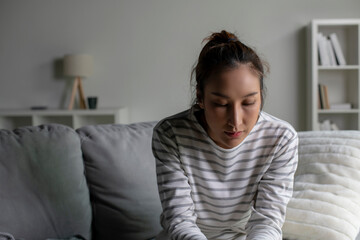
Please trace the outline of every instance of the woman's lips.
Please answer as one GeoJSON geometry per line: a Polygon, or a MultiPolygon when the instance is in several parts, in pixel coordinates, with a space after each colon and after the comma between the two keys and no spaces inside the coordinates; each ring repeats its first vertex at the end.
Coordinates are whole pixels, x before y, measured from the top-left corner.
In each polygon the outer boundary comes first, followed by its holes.
{"type": "Polygon", "coordinates": [[[230,137],[235,138],[241,136],[241,134],[244,132],[240,131],[236,132],[231,132],[225,131],[225,134],[229,136],[230,137]]]}

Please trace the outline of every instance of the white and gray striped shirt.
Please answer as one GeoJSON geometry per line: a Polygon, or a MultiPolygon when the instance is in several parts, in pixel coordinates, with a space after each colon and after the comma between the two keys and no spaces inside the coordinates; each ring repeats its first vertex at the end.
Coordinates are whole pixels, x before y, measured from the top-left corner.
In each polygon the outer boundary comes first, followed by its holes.
{"type": "Polygon", "coordinates": [[[258,121],[247,137],[237,146],[231,149],[225,149],[218,146],[207,134],[196,118],[194,112],[199,109],[195,106],[188,110],[160,121],[154,129],[152,144],[153,153],[156,159],[157,178],[160,197],[163,209],[160,222],[169,238],[179,240],[192,239],[257,239],[276,240],[281,239],[282,234],[281,229],[284,221],[286,206],[292,194],[293,179],[297,164],[297,155],[298,141],[297,134],[291,125],[264,112],[261,112],[258,121]]]}

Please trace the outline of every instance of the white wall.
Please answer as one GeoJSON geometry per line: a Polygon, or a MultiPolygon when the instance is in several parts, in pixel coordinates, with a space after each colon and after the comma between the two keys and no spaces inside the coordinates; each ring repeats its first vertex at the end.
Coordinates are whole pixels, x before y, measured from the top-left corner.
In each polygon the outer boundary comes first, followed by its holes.
{"type": "Polygon", "coordinates": [[[34,105],[46,105],[51,108],[65,108],[69,102],[70,81],[63,78],[59,72],[60,60],[67,53],[88,53],[94,56],[95,68],[94,75],[84,82],[85,94],[99,96],[99,107],[128,106],[132,122],[157,120],[185,109],[189,106],[191,98],[189,83],[190,71],[202,47],[201,40],[212,32],[224,29],[237,32],[241,40],[257,49],[258,53],[270,63],[271,72],[266,80],[268,91],[265,107],[266,111],[290,122],[299,130],[305,130],[306,34],[305,28],[312,18],[360,18],[360,1],[354,0],[341,1],[335,0],[304,0],[300,1],[282,0],[229,0],[225,1],[207,0],[184,0],[180,1],[158,0],[64,0],[60,1],[50,0],[0,0],[0,108],[28,108],[34,105]]]}

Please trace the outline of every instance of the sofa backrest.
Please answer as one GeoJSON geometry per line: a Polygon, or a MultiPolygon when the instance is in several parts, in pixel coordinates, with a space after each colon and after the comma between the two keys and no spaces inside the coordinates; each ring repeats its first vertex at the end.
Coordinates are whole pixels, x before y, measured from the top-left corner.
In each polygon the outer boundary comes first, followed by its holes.
{"type": "Polygon", "coordinates": [[[151,151],[151,146],[152,132],[156,122],[149,122],[124,125],[113,124],[111,125],[96,125],[83,127],[76,130],[81,139],[81,147],[83,154],[87,181],[90,192],[93,211],[93,235],[94,239],[106,240],[107,239],[124,239],[141,240],[153,238],[161,231],[160,222],[161,207],[156,180],[155,160],[151,151]]]}
{"type": "Polygon", "coordinates": [[[10,233],[17,239],[36,240],[50,238],[67,238],[78,234],[87,239],[91,239],[91,221],[92,215],[88,189],[84,173],[84,168],[80,143],[80,139],[73,129],[62,125],[54,124],[34,127],[24,127],[12,131],[0,129],[0,232],[10,233]]]}

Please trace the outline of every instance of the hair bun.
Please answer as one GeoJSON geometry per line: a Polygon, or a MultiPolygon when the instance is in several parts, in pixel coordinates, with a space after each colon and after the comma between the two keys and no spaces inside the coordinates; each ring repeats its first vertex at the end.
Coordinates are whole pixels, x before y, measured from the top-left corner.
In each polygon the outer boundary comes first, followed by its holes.
{"type": "Polygon", "coordinates": [[[235,42],[239,41],[239,40],[235,34],[228,32],[224,30],[220,31],[222,32],[217,32],[212,34],[204,40],[208,41],[208,44],[213,46],[215,45],[227,43],[231,42],[235,42]]]}
{"type": "Polygon", "coordinates": [[[228,38],[228,42],[235,42],[239,40],[236,38],[228,38]]]}

